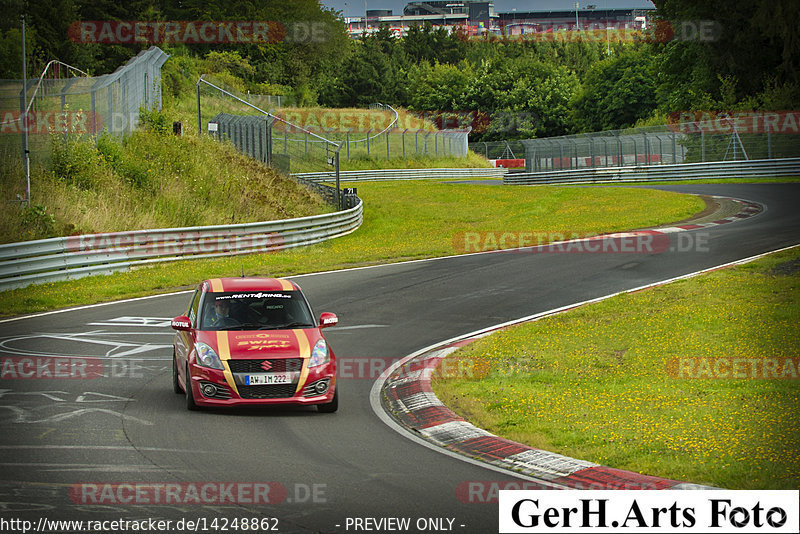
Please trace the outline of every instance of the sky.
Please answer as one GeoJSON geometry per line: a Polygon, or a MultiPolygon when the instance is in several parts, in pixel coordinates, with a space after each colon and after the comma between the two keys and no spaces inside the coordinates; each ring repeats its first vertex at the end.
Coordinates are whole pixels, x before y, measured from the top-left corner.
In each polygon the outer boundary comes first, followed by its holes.
{"type": "MultiPolygon", "coordinates": [[[[363,16],[365,12],[365,2],[367,9],[392,9],[394,15],[402,15],[404,6],[411,0],[365,0],[326,0],[322,0],[323,5],[340,11],[347,16],[363,16]]],[[[511,12],[515,7],[517,11],[574,10],[575,0],[494,0],[495,12],[511,12]]],[[[581,6],[595,4],[598,9],[611,8],[627,8],[654,7],[650,0],[583,0],[579,2],[581,6]]]]}

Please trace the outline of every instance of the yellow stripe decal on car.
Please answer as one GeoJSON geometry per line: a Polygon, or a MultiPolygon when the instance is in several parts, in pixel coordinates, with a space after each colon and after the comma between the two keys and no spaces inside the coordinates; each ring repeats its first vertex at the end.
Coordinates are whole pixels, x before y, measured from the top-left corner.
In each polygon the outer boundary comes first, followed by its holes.
{"type": "Polygon", "coordinates": [[[287,291],[291,291],[295,289],[294,285],[289,280],[279,279],[279,281],[281,284],[283,290],[287,291]]]}
{"type": "Polygon", "coordinates": [[[222,281],[219,279],[213,279],[209,280],[211,287],[212,292],[222,292],[224,291],[222,281]]]}
{"type": "Polygon", "coordinates": [[[298,341],[299,354],[302,359],[302,365],[301,374],[295,394],[296,393],[301,392],[305,385],[309,373],[308,364],[310,357],[310,346],[304,330],[292,330],[298,341]]]}
{"type": "Polygon", "coordinates": [[[224,331],[217,331],[217,343],[218,355],[223,364],[224,369],[223,372],[224,376],[229,387],[238,394],[238,390],[236,387],[228,362],[230,359],[230,350],[228,332],[224,331]]]}

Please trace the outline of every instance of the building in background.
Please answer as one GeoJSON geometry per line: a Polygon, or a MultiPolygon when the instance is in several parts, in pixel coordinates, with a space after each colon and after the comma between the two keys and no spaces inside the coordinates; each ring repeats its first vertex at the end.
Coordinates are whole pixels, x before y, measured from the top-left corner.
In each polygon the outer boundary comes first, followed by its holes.
{"type": "Polygon", "coordinates": [[[519,36],[588,29],[603,30],[608,28],[632,30],[646,29],[655,13],[655,8],[597,9],[593,4],[575,10],[512,12],[496,13],[492,1],[466,0],[410,1],[403,10],[403,15],[394,15],[392,10],[366,10],[366,17],[344,17],[350,37],[357,38],[364,33],[373,33],[383,25],[388,26],[391,32],[397,36],[404,36],[411,26],[420,26],[429,21],[434,27],[442,27],[450,31],[458,29],[470,35],[488,35],[519,36]]]}

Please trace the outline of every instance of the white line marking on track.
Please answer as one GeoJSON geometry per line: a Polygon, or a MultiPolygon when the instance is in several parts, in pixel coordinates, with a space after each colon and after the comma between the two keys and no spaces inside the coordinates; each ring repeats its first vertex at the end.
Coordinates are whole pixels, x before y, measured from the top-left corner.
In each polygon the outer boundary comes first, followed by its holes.
{"type": "Polygon", "coordinates": [[[219,454],[219,451],[207,451],[192,449],[180,449],[153,447],[135,447],[132,445],[122,445],[118,446],[114,445],[0,445],[0,450],[4,449],[15,450],[20,449],[24,450],[31,449],[62,450],[108,450],[138,452],[161,452],[180,453],[219,454]]]}

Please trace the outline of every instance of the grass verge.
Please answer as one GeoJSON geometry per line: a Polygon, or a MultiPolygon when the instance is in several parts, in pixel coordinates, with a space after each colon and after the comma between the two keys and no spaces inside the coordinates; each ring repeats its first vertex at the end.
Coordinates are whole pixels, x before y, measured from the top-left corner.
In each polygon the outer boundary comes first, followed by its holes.
{"type": "Polygon", "coordinates": [[[484,378],[434,380],[434,390],[443,402],[476,425],[498,435],[539,448],[614,467],[668,478],[734,489],[797,489],[800,485],[800,346],[796,328],[800,318],[800,248],[795,248],[754,262],[633,294],[625,294],[560,315],[501,331],[471,344],[450,356],[471,362],[484,378]]]}
{"type": "Polygon", "coordinates": [[[164,292],[185,288],[204,278],[220,276],[238,276],[243,270],[247,275],[283,276],[419,258],[453,255],[460,252],[456,237],[463,232],[499,231],[572,234],[601,233],[659,225],[683,219],[703,210],[704,204],[701,198],[654,190],[618,188],[591,189],[551,187],[515,188],[410,181],[406,182],[378,182],[358,184],[359,196],[366,202],[363,226],[351,235],[309,247],[274,253],[166,263],[129,272],[36,286],[0,293],[0,308],[5,316],[164,292]]]}

